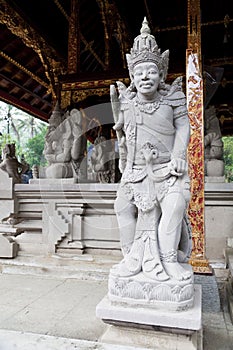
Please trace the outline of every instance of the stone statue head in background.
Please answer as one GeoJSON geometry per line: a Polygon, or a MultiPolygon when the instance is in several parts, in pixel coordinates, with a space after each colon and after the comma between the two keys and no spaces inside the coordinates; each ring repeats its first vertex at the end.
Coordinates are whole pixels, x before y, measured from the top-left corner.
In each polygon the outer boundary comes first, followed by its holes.
{"type": "Polygon", "coordinates": [[[28,165],[20,163],[17,158],[16,155],[15,145],[16,144],[12,143],[10,144],[6,144],[3,149],[2,152],[2,157],[3,161],[0,164],[0,168],[8,173],[9,177],[13,178],[14,183],[21,183],[22,181],[21,176],[24,172],[28,170],[28,165]]]}

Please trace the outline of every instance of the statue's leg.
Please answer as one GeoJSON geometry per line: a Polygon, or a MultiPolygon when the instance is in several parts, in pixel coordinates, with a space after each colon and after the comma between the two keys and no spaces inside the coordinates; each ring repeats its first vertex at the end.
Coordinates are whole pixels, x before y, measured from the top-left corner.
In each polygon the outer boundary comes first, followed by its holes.
{"type": "Polygon", "coordinates": [[[133,204],[127,199],[123,197],[118,196],[115,202],[114,207],[117,218],[119,228],[120,236],[121,247],[123,255],[125,256],[125,254],[129,253],[133,243],[135,235],[136,223],[136,206],[133,204]]]}
{"type": "Polygon", "coordinates": [[[178,189],[176,193],[175,191],[169,193],[165,196],[161,202],[161,206],[162,212],[158,230],[158,237],[160,249],[160,252],[162,263],[166,271],[169,276],[178,280],[185,280],[191,278],[191,273],[187,271],[181,266],[177,260],[177,252],[180,239],[181,236],[182,222],[186,208],[186,202],[184,196],[178,189]]]}
{"type": "Polygon", "coordinates": [[[158,225],[161,215],[161,211],[159,207],[155,206],[148,212],[139,211],[136,232],[136,237],[140,237],[141,242],[144,246],[143,253],[142,268],[144,275],[152,279],[159,281],[164,281],[169,279],[169,277],[165,271],[161,263],[158,242],[158,225]]]}
{"type": "Polygon", "coordinates": [[[123,277],[127,277],[135,275],[141,271],[141,264],[143,253],[144,248],[141,241],[135,239],[136,221],[137,221],[136,214],[136,206],[126,199],[126,198],[118,196],[115,202],[115,211],[117,216],[120,234],[121,247],[124,258],[119,264],[113,266],[111,270],[112,274],[123,277]]]}

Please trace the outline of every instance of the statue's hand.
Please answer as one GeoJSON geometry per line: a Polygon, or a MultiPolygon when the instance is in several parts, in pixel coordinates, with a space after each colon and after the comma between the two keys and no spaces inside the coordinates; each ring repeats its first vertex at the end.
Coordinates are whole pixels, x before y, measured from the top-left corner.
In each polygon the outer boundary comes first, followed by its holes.
{"type": "Polygon", "coordinates": [[[53,162],[55,159],[55,155],[53,154],[47,154],[45,157],[48,162],[53,162]]]}
{"type": "Polygon", "coordinates": [[[172,159],[169,165],[170,173],[173,175],[178,176],[182,176],[187,170],[187,164],[186,160],[179,158],[175,158],[173,159],[172,159]]]}

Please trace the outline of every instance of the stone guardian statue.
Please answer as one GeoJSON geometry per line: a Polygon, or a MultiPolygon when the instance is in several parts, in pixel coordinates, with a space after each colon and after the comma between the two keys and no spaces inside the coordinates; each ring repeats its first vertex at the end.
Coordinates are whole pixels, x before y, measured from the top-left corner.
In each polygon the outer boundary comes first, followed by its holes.
{"type": "Polygon", "coordinates": [[[119,144],[121,179],[115,203],[115,210],[118,221],[123,258],[120,263],[111,268],[109,280],[109,296],[111,300],[140,300],[151,303],[170,301],[176,301],[183,308],[192,305],[193,291],[193,271],[188,262],[192,246],[191,231],[186,211],[190,198],[190,183],[186,153],[190,136],[190,127],[186,105],[186,99],[182,89],[182,78],[177,78],[171,85],[165,84],[168,69],[169,51],[161,52],[145,18],[142,25],[140,35],[135,38],[131,53],[126,55],[131,82],[129,88],[118,82],[118,92],[113,84],[110,88],[111,102],[119,144]]]}

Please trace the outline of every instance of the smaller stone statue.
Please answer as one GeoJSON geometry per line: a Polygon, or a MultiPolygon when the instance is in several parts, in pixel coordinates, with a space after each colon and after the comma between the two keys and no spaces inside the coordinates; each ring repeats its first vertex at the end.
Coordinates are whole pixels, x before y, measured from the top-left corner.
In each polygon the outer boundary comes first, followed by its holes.
{"type": "Polygon", "coordinates": [[[106,156],[107,158],[106,139],[104,136],[98,136],[95,140],[93,150],[91,156],[91,161],[92,167],[94,171],[97,175],[97,178],[100,183],[108,183],[109,181],[109,171],[106,156]]]}
{"type": "Polygon", "coordinates": [[[15,144],[13,143],[11,144],[6,144],[3,149],[2,152],[2,157],[3,161],[0,164],[0,169],[8,173],[9,177],[11,177],[12,178],[14,183],[21,183],[22,181],[22,177],[21,179],[22,174],[28,170],[28,165],[20,163],[17,158],[15,154],[15,144]]]}
{"type": "Polygon", "coordinates": [[[211,106],[205,110],[205,135],[204,139],[205,151],[205,175],[209,177],[217,177],[219,178],[224,176],[224,172],[223,149],[223,144],[221,132],[218,119],[216,115],[216,111],[214,107],[215,106],[211,106]]]}
{"type": "Polygon", "coordinates": [[[48,163],[46,170],[46,178],[65,178],[78,177],[79,173],[80,165],[84,158],[85,141],[82,129],[82,119],[80,111],[76,109],[73,109],[69,112],[63,115],[62,114],[57,105],[49,121],[48,131],[45,138],[44,156],[48,163]]]}
{"type": "Polygon", "coordinates": [[[34,164],[32,167],[32,178],[34,179],[38,179],[39,177],[39,169],[38,165],[34,164]]]}
{"type": "Polygon", "coordinates": [[[93,150],[91,156],[91,165],[93,169],[97,176],[97,180],[101,183],[114,183],[117,178],[117,176],[115,166],[116,161],[115,158],[115,153],[113,149],[112,140],[108,140],[103,136],[98,136],[95,140],[93,150]]]}

